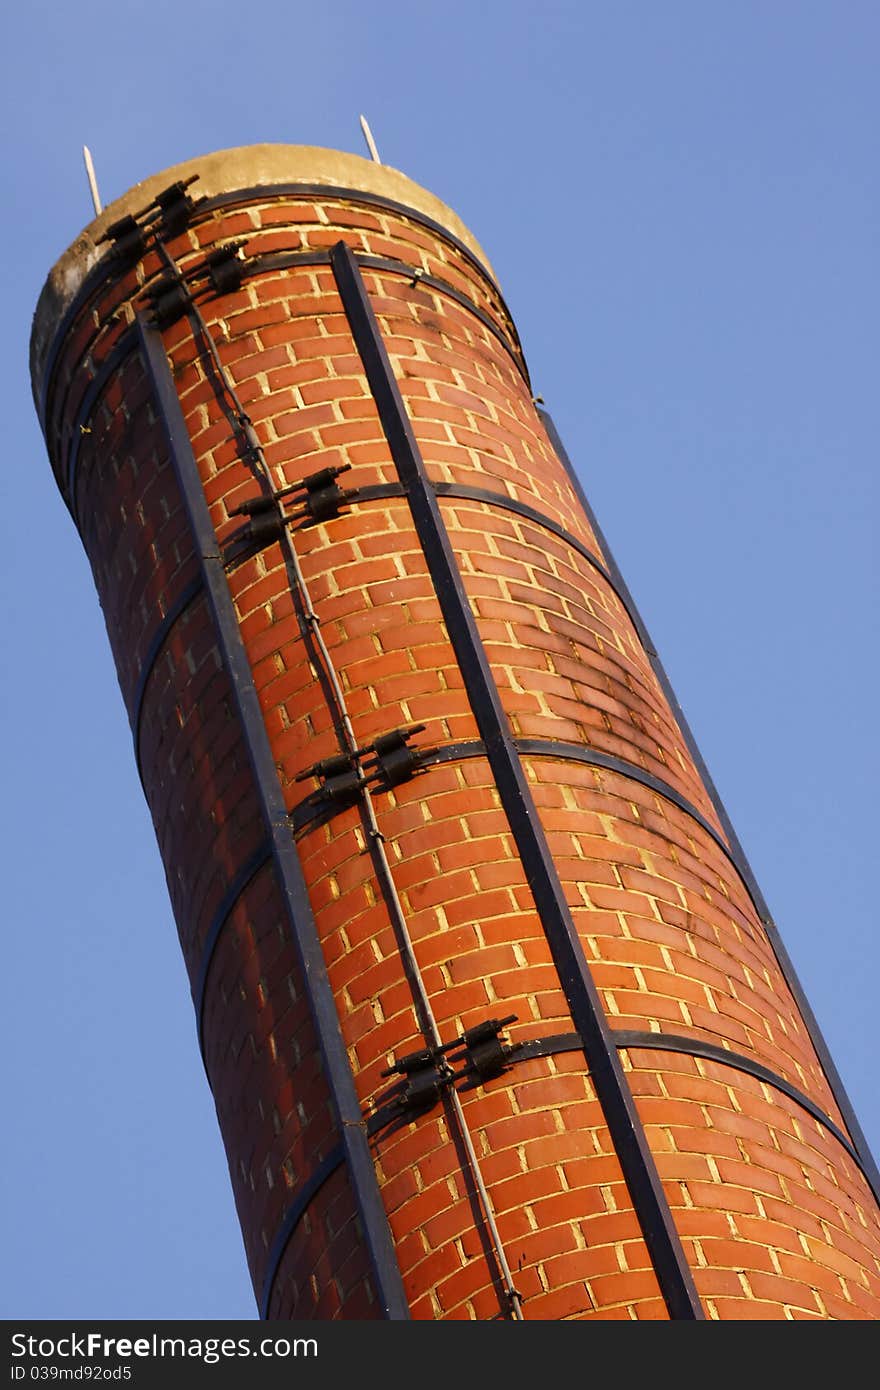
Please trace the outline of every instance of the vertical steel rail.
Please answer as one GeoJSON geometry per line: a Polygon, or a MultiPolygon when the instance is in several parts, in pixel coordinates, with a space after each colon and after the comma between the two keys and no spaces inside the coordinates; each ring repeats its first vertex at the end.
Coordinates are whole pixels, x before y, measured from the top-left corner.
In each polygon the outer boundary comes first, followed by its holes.
{"type": "Polygon", "coordinates": [[[793,964],[720,795],[711,776],[663,665],[583,488],[551,416],[546,410],[538,410],[552,445],[567,473],[599,543],[605,563],[633,621],[652,668],[665,695],[727,838],[733,861],[757,909],[783,976],[797,1004],[807,1031],[853,1143],[866,1177],[876,1197],[880,1202],[880,1173],[816,1018],[807,999],[793,964]]]}
{"type": "Polygon", "coordinates": [[[674,1222],[562,888],[468,601],[452,546],[397,384],[357,262],[347,245],[341,241],[331,249],[331,262],[344,309],[406,498],[498,790],[574,1021],[664,1300],[672,1319],[703,1320],[704,1314],[674,1222]]]}
{"type": "Polygon", "coordinates": [[[224,665],[231,685],[265,823],[276,875],[297,954],[335,1110],[355,1198],[374,1275],[377,1295],[386,1319],[404,1320],[410,1313],[369,1146],[366,1124],[361,1112],[317,930],[291,830],[247,655],[243,644],[218,545],[177,393],[159,332],[139,315],[137,327],[145,365],[154,391],[173,466],[194,539],[224,665]]]}

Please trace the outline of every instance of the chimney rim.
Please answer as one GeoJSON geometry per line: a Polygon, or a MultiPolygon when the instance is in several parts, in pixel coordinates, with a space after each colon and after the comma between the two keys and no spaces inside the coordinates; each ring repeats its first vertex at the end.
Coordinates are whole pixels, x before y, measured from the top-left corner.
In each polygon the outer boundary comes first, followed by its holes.
{"type": "Polygon", "coordinates": [[[350,191],[370,200],[391,202],[433,222],[461,243],[497,287],[495,273],[479,242],[452,208],[399,170],[355,154],[324,147],[278,143],[264,143],[227,148],[183,161],[141,180],[104,207],[101,213],[87,224],[51,267],[35,308],[30,343],[30,366],[33,395],[39,409],[45,369],[56,335],[87,277],[103,259],[109,259],[109,246],[100,241],[109,226],[126,215],[139,212],[172,182],[198,176],[192,192],[203,199],[229,195],[241,190],[300,184],[350,191]]]}

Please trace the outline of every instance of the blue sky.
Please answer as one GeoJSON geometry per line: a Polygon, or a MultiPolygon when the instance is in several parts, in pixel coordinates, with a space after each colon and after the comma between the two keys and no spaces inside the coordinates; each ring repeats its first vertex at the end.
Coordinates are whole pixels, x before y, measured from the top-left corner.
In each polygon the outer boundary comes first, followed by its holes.
{"type": "Polygon", "coordinates": [[[189,991],[96,596],[79,542],[55,489],[30,399],[26,360],[30,317],[47,270],[92,215],[79,147],[91,145],[105,202],[166,165],[228,146],[268,140],[364,151],[356,117],[367,112],[383,158],[451,204],[487,249],[521,333],[536,390],[545,398],[643,614],[781,930],[876,1156],[880,1151],[874,1036],[879,968],[876,876],[878,277],[877,73],[880,12],[874,3],[785,0],[500,3],[279,5],[86,0],[74,7],[37,0],[10,10],[1,101],[7,140],[2,351],[6,396],[6,465],[2,473],[4,815],[3,1146],[4,1247],[0,1305],[6,1318],[252,1318],[255,1313],[216,1120],[198,1055],[189,991]]]}

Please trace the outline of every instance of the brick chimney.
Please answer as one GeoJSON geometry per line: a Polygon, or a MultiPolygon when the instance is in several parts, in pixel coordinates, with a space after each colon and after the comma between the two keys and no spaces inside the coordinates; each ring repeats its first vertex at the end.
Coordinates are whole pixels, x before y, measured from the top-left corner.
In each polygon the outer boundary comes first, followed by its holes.
{"type": "Polygon", "coordinates": [[[255,146],[195,159],[139,184],[90,225],[52,271],[35,316],[31,374],[52,467],[93,569],[169,886],[260,1314],[273,1319],[876,1319],[880,1314],[878,1174],[769,914],[642,624],[549,418],[533,399],[519,338],[484,252],[450,208],[394,170],[353,156],[307,147],[255,146]]]}

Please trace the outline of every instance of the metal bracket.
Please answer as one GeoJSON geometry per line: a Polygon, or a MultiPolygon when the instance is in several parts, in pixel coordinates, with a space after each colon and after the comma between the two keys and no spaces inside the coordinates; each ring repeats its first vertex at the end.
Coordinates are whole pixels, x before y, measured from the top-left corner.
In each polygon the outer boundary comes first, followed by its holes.
{"type": "Polygon", "coordinates": [[[424,724],[398,728],[378,738],[358,752],[373,754],[363,761],[369,781],[375,781],[380,790],[388,790],[410,779],[423,769],[424,759],[436,752],[436,748],[411,748],[408,741],[426,728],[424,724]]]}
{"type": "Polygon", "coordinates": [[[241,241],[235,241],[218,248],[207,256],[200,273],[207,273],[214,293],[219,296],[237,291],[243,282],[246,264],[242,249],[245,243],[241,241]]]}
{"type": "Polygon", "coordinates": [[[174,182],[156,196],[153,205],[158,211],[162,234],[170,238],[176,236],[186,228],[195,206],[194,200],[189,196],[187,189],[199,176],[192,175],[187,179],[174,182]]]}
{"type": "Polygon", "coordinates": [[[508,1061],[522,1044],[510,1042],[501,1035],[506,1026],[517,1020],[517,1015],[509,1015],[502,1019],[494,1018],[483,1022],[465,1031],[450,1047],[460,1046],[461,1050],[450,1054],[450,1062],[465,1062],[467,1071],[475,1077],[474,1084],[479,1084],[501,1075],[507,1068],[508,1061]]]}
{"type": "MultiPolygon", "coordinates": [[[[339,509],[356,495],[356,490],[344,491],[335,481],[339,474],[350,469],[350,464],[320,470],[270,495],[249,499],[230,511],[230,516],[243,515],[252,518],[249,538],[258,539],[261,547],[280,537],[286,524],[300,522],[310,526],[331,519],[339,514],[339,509]],[[282,510],[281,502],[291,497],[293,509],[287,513],[282,510]],[[257,517],[265,518],[258,526],[257,517]]],[[[259,441],[251,438],[253,428],[246,419],[243,426],[250,431],[248,438],[252,448],[259,448],[259,441]]]]}
{"type": "Polygon", "coordinates": [[[424,1110],[431,1107],[441,1098],[443,1091],[453,1083],[454,1075],[444,1055],[445,1049],[425,1048],[396,1060],[392,1065],[381,1073],[384,1078],[399,1074],[404,1080],[391,1103],[400,1111],[424,1110]]]}
{"type": "Polygon", "coordinates": [[[334,809],[350,805],[356,798],[366,779],[360,769],[355,763],[353,754],[341,753],[322,760],[297,775],[295,781],[303,781],[310,777],[319,778],[320,786],[309,800],[313,804],[334,809]]]}
{"type": "Polygon", "coordinates": [[[278,496],[292,496],[295,509],[290,515],[291,521],[299,521],[307,525],[314,525],[338,517],[341,508],[357,495],[357,490],[343,490],[335,480],[340,474],[349,470],[351,465],[346,464],[321,469],[284,489],[278,496]]]}
{"type": "MultiPolygon", "coordinates": [[[[217,249],[196,266],[174,275],[165,275],[146,290],[153,317],[160,330],[169,326],[182,316],[197,296],[212,291],[218,296],[240,289],[246,264],[240,250],[244,243],[239,241],[230,243],[217,249]],[[206,279],[206,284],[195,283],[206,279]]],[[[122,227],[121,240],[116,243],[120,255],[136,256],[141,254],[146,244],[146,231],[130,218],[121,221],[131,223],[131,228],[122,227]]]]}
{"type": "Polygon", "coordinates": [[[388,1099],[390,1105],[402,1111],[423,1110],[435,1105],[446,1089],[469,1074],[473,1075],[472,1086],[495,1078],[507,1069],[508,1060],[522,1044],[512,1044],[501,1035],[504,1028],[518,1018],[514,1014],[501,1019],[494,1018],[476,1025],[451,1042],[437,1047],[428,1047],[401,1057],[380,1074],[384,1077],[398,1075],[403,1078],[402,1083],[388,1099]],[[464,1070],[456,1072],[451,1064],[460,1061],[467,1063],[464,1070]]]}
{"type": "Polygon", "coordinates": [[[152,320],[160,331],[164,331],[184,315],[190,306],[191,298],[187,286],[175,277],[165,276],[147,289],[146,296],[149,302],[152,320]]]}
{"type": "MultiPolygon", "coordinates": [[[[388,790],[410,779],[420,771],[423,760],[437,752],[436,748],[416,749],[408,747],[408,740],[424,729],[424,724],[396,729],[368,744],[348,752],[343,752],[317,762],[297,775],[295,781],[300,782],[312,777],[318,779],[320,786],[297,807],[295,813],[300,827],[318,818],[324,820],[339,810],[351,805],[361,790],[372,782],[378,790],[388,790]]],[[[239,512],[256,508],[261,503],[268,504],[272,499],[257,499],[238,508],[239,512]]],[[[267,516],[267,522],[276,520],[267,516]]]]}
{"type": "Polygon", "coordinates": [[[139,259],[143,255],[146,248],[147,232],[132,215],[126,215],[108,227],[98,243],[112,242],[112,254],[123,263],[131,263],[139,259]]]}
{"type": "Polygon", "coordinates": [[[149,236],[157,230],[167,237],[172,237],[184,230],[196,205],[186,190],[199,176],[193,175],[183,181],[177,181],[158,194],[151,204],[137,214],[128,214],[109,226],[100,239],[99,244],[106,241],[112,242],[113,253],[122,261],[128,263],[139,260],[146,250],[149,236]],[[151,225],[158,221],[158,227],[151,225]]]}
{"type": "Polygon", "coordinates": [[[254,550],[260,550],[280,539],[286,524],[286,519],[281,509],[277,495],[261,496],[247,500],[229,511],[229,516],[244,515],[250,520],[244,537],[254,550]]]}

